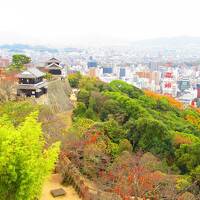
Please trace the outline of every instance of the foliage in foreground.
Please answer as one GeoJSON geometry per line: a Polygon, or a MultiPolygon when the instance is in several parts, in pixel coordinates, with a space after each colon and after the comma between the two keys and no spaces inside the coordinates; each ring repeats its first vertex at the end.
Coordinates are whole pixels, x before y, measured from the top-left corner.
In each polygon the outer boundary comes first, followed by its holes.
{"type": "Polygon", "coordinates": [[[48,149],[44,149],[45,142],[43,138],[43,134],[41,128],[41,124],[37,122],[37,112],[32,113],[19,125],[15,127],[10,119],[9,119],[12,113],[5,114],[6,113],[4,110],[4,114],[0,119],[0,199],[5,200],[5,199],[12,200],[32,200],[37,198],[40,194],[42,185],[46,177],[50,174],[53,169],[58,157],[59,147],[59,143],[55,143],[48,149]]]}

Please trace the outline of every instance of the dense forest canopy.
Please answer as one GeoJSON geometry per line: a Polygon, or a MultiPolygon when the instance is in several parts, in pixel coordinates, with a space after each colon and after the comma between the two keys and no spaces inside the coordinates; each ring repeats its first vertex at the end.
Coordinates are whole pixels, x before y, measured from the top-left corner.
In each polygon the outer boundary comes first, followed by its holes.
{"type": "MultiPolygon", "coordinates": [[[[95,78],[81,77],[79,74],[69,76],[69,81],[72,87],[76,87],[80,90],[77,95],[77,105],[73,113],[74,127],[73,125],[72,133],[76,134],[80,141],[83,140],[89,141],[93,140],[90,145],[86,145],[79,150],[81,160],[83,156],[84,162],[76,163],[82,171],[90,177],[94,178],[96,176],[97,179],[99,171],[103,172],[107,172],[111,169],[113,164],[121,157],[124,150],[133,153],[142,152],[142,154],[148,152],[157,157],[162,162],[160,170],[166,172],[165,169],[172,174],[181,176],[179,183],[185,183],[185,187],[195,183],[199,184],[200,178],[200,114],[199,110],[191,107],[184,107],[184,105],[171,97],[159,95],[149,91],[143,91],[121,80],[116,80],[109,83],[105,83],[95,78]]],[[[72,160],[76,158],[72,154],[72,160]]],[[[116,188],[113,185],[110,189],[116,188]]],[[[146,194],[139,194],[144,196],[146,194]]]]}

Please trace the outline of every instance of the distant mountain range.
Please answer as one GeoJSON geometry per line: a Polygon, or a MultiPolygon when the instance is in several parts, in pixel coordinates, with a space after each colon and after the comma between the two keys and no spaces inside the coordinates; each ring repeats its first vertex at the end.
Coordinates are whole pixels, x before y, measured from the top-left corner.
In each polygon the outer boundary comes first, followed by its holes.
{"type": "MultiPolygon", "coordinates": [[[[185,48],[199,48],[200,50],[200,37],[181,36],[179,37],[167,37],[151,39],[142,40],[131,42],[124,41],[126,42],[119,41],[122,42],[117,46],[129,46],[139,48],[156,48],[163,49],[168,48],[172,49],[185,48]]],[[[47,52],[56,53],[60,50],[63,50],[67,52],[77,52],[81,51],[82,46],[80,46],[80,48],[75,48],[70,47],[66,48],[56,48],[39,45],[35,45],[19,44],[2,44],[4,45],[0,45],[0,49],[6,49],[10,51],[11,52],[22,52],[26,50],[30,50],[42,52],[47,52]]],[[[99,40],[97,38],[96,41],[96,45],[94,45],[95,42],[92,43],[88,42],[88,48],[90,45],[96,47],[100,46],[98,44],[99,40]]],[[[112,46],[111,43],[110,45],[106,45],[108,46],[112,46]]],[[[78,47],[78,43],[76,46],[78,47]]],[[[116,39],[115,42],[113,43],[116,43],[116,39]]]]}
{"type": "MultiPolygon", "coordinates": [[[[30,50],[42,52],[46,52],[57,53],[59,49],[60,48],[54,48],[38,45],[34,46],[25,44],[3,44],[5,45],[0,45],[0,49],[6,49],[11,52],[24,52],[26,50],[30,50]]],[[[63,48],[65,49],[61,49],[67,52],[76,51],[80,51],[80,49],[74,48],[63,48]]]]}
{"type": "Polygon", "coordinates": [[[24,44],[3,44],[5,45],[0,45],[0,49],[6,49],[10,51],[11,52],[23,52],[25,50],[31,50],[43,52],[46,51],[51,52],[53,53],[59,51],[55,48],[51,48],[43,46],[38,46],[40,45],[35,46],[24,44]]]}
{"type": "Polygon", "coordinates": [[[170,37],[151,39],[144,40],[132,42],[131,45],[131,46],[142,47],[149,47],[166,48],[179,48],[196,47],[200,47],[200,37],[199,37],[181,36],[179,37],[170,37]]]}

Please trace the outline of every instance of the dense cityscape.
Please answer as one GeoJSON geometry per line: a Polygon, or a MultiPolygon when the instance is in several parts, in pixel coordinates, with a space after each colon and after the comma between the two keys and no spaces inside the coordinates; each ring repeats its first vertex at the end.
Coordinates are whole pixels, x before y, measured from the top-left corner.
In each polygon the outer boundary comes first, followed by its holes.
{"type": "Polygon", "coordinates": [[[39,69],[43,69],[48,59],[54,57],[58,59],[63,70],[62,69],[63,76],[79,71],[81,74],[96,77],[105,82],[110,82],[114,80],[122,80],[135,86],[141,89],[148,90],[158,93],[171,96],[182,102],[186,105],[191,105],[196,107],[200,107],[200,50],[194,42],[200,42],[197,39],[184,37],[168,39],[168,48],[162,47],[164,45],[162,40],[154,41],[148,47],[148,41],[127,46],[102,47],[74,48],[53,49],[40,46],[38,47],[32,47],[28,45],[2,45],[0,51],[0,68],[3,70],[10,65],[13,54],[18,53],[24,54],[32,58],[32,62],[28,64],[28,67],[34,67],[39,69]],[[186,47],[180,47],[179,43],[173,46],[173,41],[179,39],[180,41],[185,40],[187,44],[186,47]]]}

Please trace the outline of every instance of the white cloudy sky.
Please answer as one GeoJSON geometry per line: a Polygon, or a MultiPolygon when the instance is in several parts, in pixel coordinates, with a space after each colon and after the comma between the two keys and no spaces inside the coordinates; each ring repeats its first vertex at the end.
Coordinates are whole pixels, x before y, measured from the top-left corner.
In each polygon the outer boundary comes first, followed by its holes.
{"type": "Polygon", "coordinates": [[[200,36],[200,0],[0,0],[0,43],[28,43],[56,45],[65,45],[73,43],[82,43],[92,41],[101,42],[130,41],[142,39],[161,37],[167,37],[183,35],[194,36],[200,36]]]}

